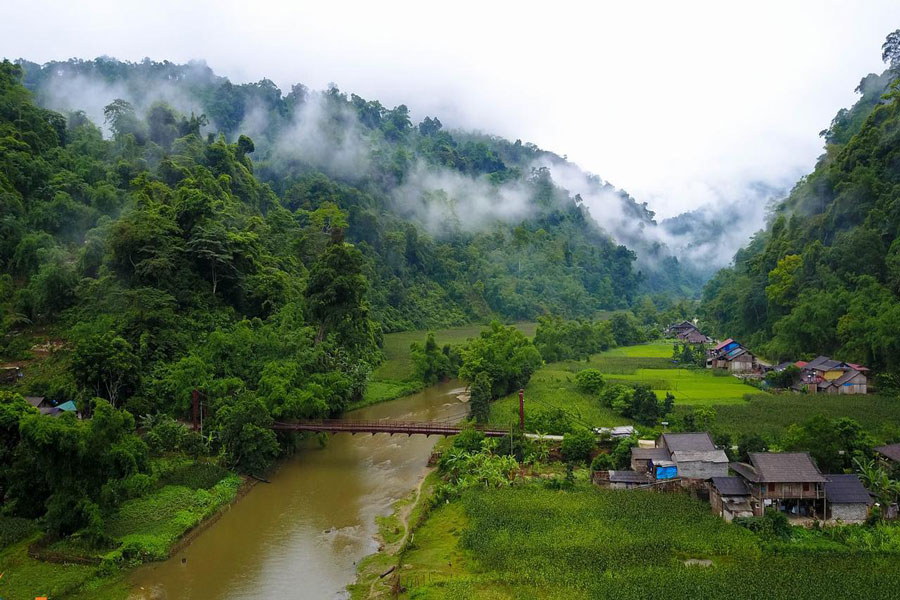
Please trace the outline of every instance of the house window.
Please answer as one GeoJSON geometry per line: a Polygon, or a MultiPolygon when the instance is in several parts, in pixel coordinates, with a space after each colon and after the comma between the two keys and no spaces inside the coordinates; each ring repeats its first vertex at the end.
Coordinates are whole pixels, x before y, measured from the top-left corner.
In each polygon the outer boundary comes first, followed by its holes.
{"type": "Polygon", "coordinates": [[[770,493],[774,493],[775,491],[775,484],[773,483],[769,483],[768,486],[768,492],[770,493]]]}
{"type": "Polygon", "coordinates": [[[809,483],[803,483],[802,488],[804,493],[805,492],[809,492],[810,490],[810,488],[809,483]]]}

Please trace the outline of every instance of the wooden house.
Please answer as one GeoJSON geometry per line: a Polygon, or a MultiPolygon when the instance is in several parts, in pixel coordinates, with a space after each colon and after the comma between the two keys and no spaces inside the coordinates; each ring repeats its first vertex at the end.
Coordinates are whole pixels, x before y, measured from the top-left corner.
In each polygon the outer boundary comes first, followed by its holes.
{"type": "Polygon", "coordinates": [[[852,394],[867,394],[867,368],[860,365],[833,360],[826,356],[819,356],[806,364],[798,362],[797,366],[801,368],[801,376],[794,388],[811,393],[852,394]]]}
{"type": "Polygon", "coordinates": [[[754,516],[761,516],[767,508],[771,507],[796,517],[815,517],[824,518],[826,493],[824,485],[827,480],[816,467],[808,453],[749,453],[750,463],[731,463],[731,469],[745,480],[751,494],[750,501],[754,516]]]}
{"type": "Polygon", "coordinates": [[[751,492],[744,479],[738,476],[712,477],[709,490],[711,507],[714,513],[722,517],[727,521],[731,521],[736,517],[746,517],[753,516],[751,505],[751,492]]]}
{"type": "Polygon", "coordinates": [[[684,343],[691,344],[707,344],[712,342],[713,340],[696,329],[690,329],[678,334],[676,338],[684,343]]]}
{"type": "Polygon", "coordinates": [[[676,338],[684,332],[698,329],[691,321],[685,320],[681,322],[673,324],[666,328],[664,335],[670,338],[676,338]]]}
{"type": "Polygon", "coordinates": [[[755,355],[733,339],[729,338],[720,343],[708,352],[707,357],[707,367],[726,369],[734,373],[751,373],[759,370],[760,365],[755,355]]]}

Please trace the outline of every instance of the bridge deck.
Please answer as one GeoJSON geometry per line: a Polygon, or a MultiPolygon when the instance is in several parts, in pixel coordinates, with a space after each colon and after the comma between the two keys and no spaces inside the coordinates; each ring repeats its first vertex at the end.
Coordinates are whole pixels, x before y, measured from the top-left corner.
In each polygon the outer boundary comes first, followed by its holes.
{"type": "MultiPolygon", "coordinates": [[[[323,420],[288,422],[275,422],[272,428],[279,431],[301,431],[335,433],[347,432],[352,433],[380,433],[413,435],[413,434],[450,436],[458,434],[463,428],[458,423],[437,421],[437,422],[377,421],[364,421],[342,420],[323,420]]],[[[494,429],[479,427],[475,427],[487,437],[503,437],[509,434],[509,430],[494,429]]]]}

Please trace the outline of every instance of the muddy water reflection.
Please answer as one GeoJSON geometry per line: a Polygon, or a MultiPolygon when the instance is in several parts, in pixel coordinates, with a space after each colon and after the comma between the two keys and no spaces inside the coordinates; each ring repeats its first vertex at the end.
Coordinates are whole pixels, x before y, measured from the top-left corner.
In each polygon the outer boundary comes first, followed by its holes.
{"type": "MultiPolygon", "coordinates": [[[[356,561],[376,550],[374,516],[390,513],[392,503],[415,488],[436,439],[422,436],[355,435],[341,434],[331,437],[325,449],[314,444],[282,464],[268,484],[260,484],[182,552],[166,562],[144,566],[130,577],[136,599],[187,599],[230,600],[264,598],[343,598],[345,586],[354,579],[356,561]]],[[[464,416],[468,407],[455,399],[461,384],[452,381],[402,399],[354,411],[347,418],[364,419],[430,420],[464,416]]]]}

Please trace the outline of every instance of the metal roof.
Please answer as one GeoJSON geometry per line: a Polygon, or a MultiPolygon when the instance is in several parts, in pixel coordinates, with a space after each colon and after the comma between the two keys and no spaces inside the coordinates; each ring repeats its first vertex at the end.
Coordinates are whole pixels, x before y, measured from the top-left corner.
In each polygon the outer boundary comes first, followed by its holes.
{"type": "Polygon", "coordinates": [[[610,482],[619,483],[636,483],[643,484],[648,483],[648,477],[646,474],[634,471],[617,471],[611,470],[609,473],[609,478],[610,482]]]}
{"type": "Polygon", "coordinates": [[[711,478],[713,485],[721,496],[746,496],[750,495],[750,491],[743,478],[735,476],[729,476],[727,477],[715,477],[711,478]]]}
{"type": "Polygon", "coordinates": [[[839,367],[843,364],[839,361],[833,360],[826,356],[822,356],[820,355],[806,365],[806,369],[811,369],[827,371],[839,367]]]}
{"type": "Polygon", "coordinates": [[[708,432],[693,432],[691,433],[666,433],[662,435],[666,446],[671,452],[682,451],[708,451],[717,450],[708,432]]]}
{"type": "Polygon", "coordinates": [[[24,396],[25,400],[30,404],[35,407],[40,407],[45,402],[45,397],[41,396],[24,396]]]}
{"type": "Polygon", "coordinates": [[[826,498],[828,502],[840,504],[872,504],[873,501],[870,494],[859,479],[857,475],[851,474],[826,474],[827,480],[825,484],[826,498]]]}
{"type": "Polygon", "coordinates": [[[882,455],[890,459],[895,461],[900,462],[900,443],[893,444],[877,447],[874,449],[882,455]]]}
{"type": "Polygon", "coordinates": [[[728,463],[728,458],[723,450],[692,451],[690,450],[682,450],[673,452],[672,457],[676,463],[689,462],[701,462],[728,463]]]}
{"type": "Polygon", "coordinates": [[[632,457],[641,460],[670,460],[670,452],[664,448],[631,448],[632,457]]]}
{"type": "Polygon", "coordinates": [[[808,453],[750,453],[750,459],[758,478],[757,481],[763,483],[794,482],[826,482],[825,477],[819,472],[808,453]]]}
{"type": "Polygon", "coordinates": [[[720,350],[730,344],[735,342],[732,338],[728,338],[720,343],[716,346],[715,346],[714,350],[720,350]]]}

